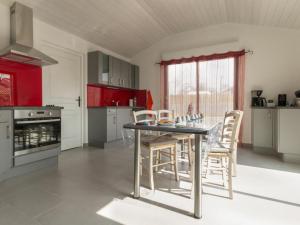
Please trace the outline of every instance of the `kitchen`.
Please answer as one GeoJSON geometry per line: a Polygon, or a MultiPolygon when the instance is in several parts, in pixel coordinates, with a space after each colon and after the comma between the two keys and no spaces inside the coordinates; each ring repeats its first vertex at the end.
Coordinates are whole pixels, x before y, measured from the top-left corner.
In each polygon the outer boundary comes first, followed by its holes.
{"type": "Polygon", "coordinates": [[[234,223],[295,224],[299,221],[298,208],[300,204],[300,196],[298,192],[300,168],[299,131],[299,99],[300,65],[298,61],[300,31],[297,27],[299,5],[288,0],[270,3],[250,1],[246,3],[237,4],[230,1],[194,1],[184,2],[180,0],[160,1],[112,1],[30,0],[0,0],[0,225],[119,224],[230,224],[234,223]],[[234,141],[237,151],[223,161],[223,152],[210,160],[204,155],[211,140],[210,132],[213,128],[197,127],[197,123],[204,123],[207,118],[218,118],[218,125],[225,123],[226,113],[236,110],[242,111],[239,137],[234,141]],[[143,140],[144,136],[153,134],[168,140],[171,152],[160,150],[161,146],[152,146],[143,140]],[[153,113],[149,120],[159,117],[153,124],[144,121],[138,122],[136,118],[140,111],[153,113]],[[173,116],[161,117],[162,110],[173,112],[173,116]],[[152,149],[159,152],[153,155],[146,155],[152,149]],[[216,218],[215,211],[221,212],[224,216],[216,218]],[[273,208],[266,212],[265,207],[273,208]]]}
{"type": "MultiPolygon", "coordinates": [[[[1,87],[1,131],[6,148],[5,157],[1,157],[3,161],[3,168],[0,173],[1,180],[52,165],[57,166],[58,162],[58,156],[62,150],[79,146],[83,144],[61,146],[61,125],[65,121],[61,121],[63,106],[56,106],[52,104],[43,106],[43,92],[42,82],[44,76],[42,67],[60,64],[56,60],[33,48],[33,10],[19,3],[15,3],[11,8],[11,38],[10,45],[1,52],[0,65],[1,77],[0,81],[1,87]],[[19,31],[26,30],[26,33],[19,31]]],[[[88,127],[89,131],[89,145],[103,148],[105,143],[122,139],[121,129],[123,125],[131,121],[132,110],[137,110],[146,108],[149,93],[145,90],[139,90],[139,70],[137,66],[115,57],[107,55],[99,51],[88,52],[88,69],[87,104],[89,119],[88,127]],[[116,123],[116,127],[112,130],[103,131],[104,121],[109,121],[110,117],[112,124],[107,125],[108,130],[116,123]]],[[[74,100],[80,110],[81,107],[81,96],[74,100]]]]}

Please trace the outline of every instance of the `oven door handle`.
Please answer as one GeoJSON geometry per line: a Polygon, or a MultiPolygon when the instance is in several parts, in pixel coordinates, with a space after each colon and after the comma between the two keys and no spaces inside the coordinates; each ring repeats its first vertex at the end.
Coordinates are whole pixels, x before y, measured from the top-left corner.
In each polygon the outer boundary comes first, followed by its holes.
{"type": "Polygon", "coordinates": [[[45,123],[58,122],[62,121],[59,119],[52,119],[48,120],[41,120],[25,121],[16,121],[16,124],[30,124],[45,123]]]}

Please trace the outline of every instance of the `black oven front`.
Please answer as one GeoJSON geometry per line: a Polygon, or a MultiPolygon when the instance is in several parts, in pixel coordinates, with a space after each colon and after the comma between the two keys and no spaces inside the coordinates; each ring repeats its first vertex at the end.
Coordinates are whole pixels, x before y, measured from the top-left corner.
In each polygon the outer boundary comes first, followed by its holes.
{"type": "Polygon", "coordinates": [[[15,111],[14,120],[14,157],[16,157],[37,152],[56,148],[60,147],[61,141],[61,120],[60,111],[52,110],[35,110],[31,111],[25,110],[15,111]]]}

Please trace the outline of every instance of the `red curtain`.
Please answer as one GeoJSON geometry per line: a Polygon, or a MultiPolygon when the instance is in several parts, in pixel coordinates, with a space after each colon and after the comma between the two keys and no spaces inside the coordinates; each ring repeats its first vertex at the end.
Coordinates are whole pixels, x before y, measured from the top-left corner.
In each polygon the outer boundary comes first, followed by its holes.
{"type": "Polygon", "coordinates": [[[163,109],[167,109],[168,107],[168,90],[167,85],[168,80],[167,65],[160,65],[160,108],[163,109]]]}
{"type": "Polygon", "coordinates": [[[193,62],[205,61],[221,59],[232,57],[236,58],[237,57],[245,55],[245,50],[240,50],[242,51],[231,51],[224,53],[219,53],[208,55],[203,55],[195,57],[195,56],[187,58],[175,59],[174,59],[163,61],[160,62],[160,65],[166,65],[177,64],[193,62]]]}
{"type": "MultiPolygon", "coordinates": [[[[160,102],[161,108],[168,108],[168,72],[167,74],[168,69],[168,65],[195,62],[214,60],[227,58],[232,57],[235,59],[235,80],[234,95],[235,109],[243,110],[244,102],[244,94],[245,72],[245,49],[240,51],[231,51],[224,53],[220,53],[209,55],[204,55],[195,57],[176,59],[161,61],[160,64],[161,83],[160,90],[161,90],[160,95],[160,102]]],[[[239,140],[242,142],[243,128],[243,121],[240,130],[239,140]]]]}
{"type": "MultiPolygon", "coordinates": [[[[245,54],[244,54],[235,58],[236,71],[235,84],[235,107],[238,111],[239,110],[243,111],[244,107],[244,93],[245,73],[245,54]]],[[[243,121],[242,121],[240,129],[239,138],[239,142],[241,142],[242,144],[243,128],[243,121]]]]}

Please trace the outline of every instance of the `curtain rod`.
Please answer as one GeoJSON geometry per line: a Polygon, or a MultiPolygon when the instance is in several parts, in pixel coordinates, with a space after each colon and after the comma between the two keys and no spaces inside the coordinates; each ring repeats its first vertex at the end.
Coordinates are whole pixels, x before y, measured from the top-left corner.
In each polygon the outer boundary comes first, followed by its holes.
{"type": "MultiPolygon", "coordinates": [[[[245,50],[245,54],[253,55],[254,53],[254,51],[249,49],[247,50],[245,50]]],[[[154,63],[159,65],[162,63],[159,62],[154,63]]]]}

